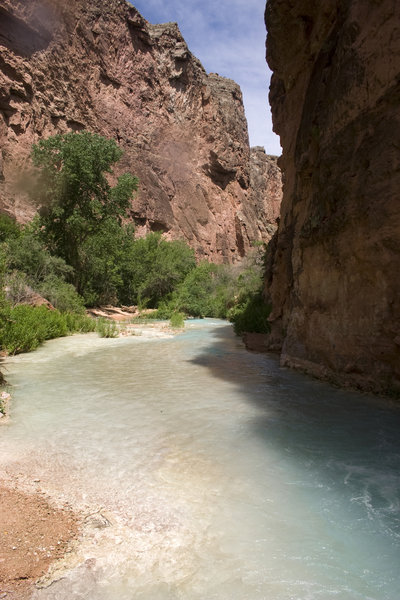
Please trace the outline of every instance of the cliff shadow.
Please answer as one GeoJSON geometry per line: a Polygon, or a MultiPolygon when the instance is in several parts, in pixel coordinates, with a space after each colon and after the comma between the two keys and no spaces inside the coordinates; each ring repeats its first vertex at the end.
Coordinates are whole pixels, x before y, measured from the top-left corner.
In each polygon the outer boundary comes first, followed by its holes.
{"type": "Polygon", "coordinates": [[[27,23],[20,19],[15,15],[11,14],[5,9],[0,6],[0,39],[1,43],[14,53],[25,58],[32,56],[36,52],[43,50],[48,46],[52,38],[52,34],[48,30],[43,27],[39,30],[30,27],[27,23]]]}
{"type": "MultiPolygon", "coordinates": [[[[388,464],[400,455],[400,440],[398,434],[400,426],[400,407],[379,397],[337,388],[306,375],[279,366],[278,356],[270,354],[262,354],[247,351],[240,338],[235,337],[231,325],[216,328],[211,334],[211,344],[190,360],[195,364],[209,369],[214,377],[223,379],[237,386],[245,401],[256,407],[256,414],[249,423],[250,430],[268,446],[278,450],[283,456],[311,471],[316,470],[332,483],[332,472],[321,465],[331,465],[331,469],[345,473],[353,465],[363,470],[370,459],[377,470],[380,462],[391,470],[396,465],[388,464]]],[[[339,477],[340,485],[345,486],[344,477],[339,477]]]]}

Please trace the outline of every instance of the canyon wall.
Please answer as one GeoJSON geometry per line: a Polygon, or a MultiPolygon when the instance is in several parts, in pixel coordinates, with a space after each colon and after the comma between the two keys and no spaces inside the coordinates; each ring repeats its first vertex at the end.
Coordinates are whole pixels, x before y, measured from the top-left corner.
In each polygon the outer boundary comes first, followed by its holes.
{"type": "Polygon", "coordinates": [[[271,245],[265,291],[272,303],[270,347],[281,351],[282,364],[297,367],[342,384],[347,382],[358,387],[399,395],[400,389],[400,28],[400,4],[395,0],[300,0],[296,2],[269,0],[266,7],[267,41],[267,60],[273,72],[270,94],[275,131],[280,135],[283,152],[280,162],[284,179],[284,192],[278,232],[271,245]]]}
{"type": "Polygon", "coordinates": [[[122,0],[29,0],[0,0],[0,209],[26,222],[36,210],[29,202],[27,171],[32,143],[56,133],[86,129],[117,140],[125,154],[117,168],[117,173],[128,170],[139,177],[140,189],[132,204],[131,215],[136,221],[139,235],[149,231],[165,231],[169,237],[185,239],[196,251],[197,255],[219,262],[232,262],[244,255],[254,241],[270,239],[279,212],[280,190],[280,174],[275,161],[256,149],[256,163],[251,167],[249,141],[240,88],[236,83],[215,74],[207,74],[198,60],[191,54],[176,24],[149,25],[134,7],[122,0]],[[269,189],[273,195],[272,205],[265,193],[269,189]],[[251,176],[257,187],[250,187],[251,176]]]}

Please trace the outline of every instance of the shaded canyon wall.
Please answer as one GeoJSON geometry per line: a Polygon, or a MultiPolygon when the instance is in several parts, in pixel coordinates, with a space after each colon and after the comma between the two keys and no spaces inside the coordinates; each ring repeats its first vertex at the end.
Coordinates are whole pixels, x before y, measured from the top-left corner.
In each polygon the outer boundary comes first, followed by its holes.
{"type": "Polygon", "coordinates": [[[131,215],[137,223],[139,234],[149,231],[165,231],[169,237],[185,239],[197,251],[197,256],[230,263],[245,254],[253,241],[269,239],[279,211],[280,195],[280,174],[275,161],[257,150],[255,164],[251,166],[247,127],[240,88],[236,83],[215,74],[207,74],[198,60],[191,54],[176,24],[151,25],[129,4],[122,0],[29,0],[0,0],[0,208],[24,222],[35,213],[25,189],[27,184],[21,175],[29,165],[29,155],[32,143],[56,133],[87,129],[115,139],[125,152],[116,172],[128,170],[140,178],[140,190],[132,205],[131,215]],[[271,188],[272,204],[264,194],[271,188]]]}
{"type": "Polygon", "coordinates": [[[272,303],[270,347],[281,350],[282,364],[297,367],[342,384],[348,382],[364,389],[399,394],[400,386],[400,3],[395,0],[327,0],[323,2],[315,0],[269,0],[266,7],[267,43],[267,60],[273,72],[270,94],[275,131],[280,135],[284,154],[280,160],[284,179],[284,194],[278,234],[272,242],[266,282],[266,291],[272,303]]]}

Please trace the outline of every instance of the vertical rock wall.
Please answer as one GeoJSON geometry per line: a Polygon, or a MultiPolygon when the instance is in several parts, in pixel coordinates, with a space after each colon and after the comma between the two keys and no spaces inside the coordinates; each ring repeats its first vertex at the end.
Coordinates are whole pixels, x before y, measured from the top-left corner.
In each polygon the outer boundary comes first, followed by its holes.
{"type": "Polygon", "coordinates": [[[349,382],[365,389],[398,393],[400,389],[400,22],[400,3],[395,0],[298,0],[269,0],[266,7],[267,41],[267,60],[273,72],[270,94],[275,130],[280,134],[283,154],[280,164],[284,175],[284,195],[278,233],[272,244],[266,285],[273,307],[271,345],[282,350],[282,364],[298,367],[341,383],[349,382]]]}
{"type": "Polygon", "coordinates": [[[221,262],[234,262],[249,249],[253,241],[263,240],[268,233],[263,223],[269,200],[255,195],[250,188],[250,152],[241,92],[237,83],[214,74],[207,75],[199,61],[191,54],[176,24],[151,25],[143,19],[134,7],[122,0],[28,0],[0,0],[0,208],[26,221],[35,212],[25,191],[30,181],[24,181],[31,145],[40,138],[67,131],[87,129],[115,139],[126,153],[117,169],[129,171],[139,176],[140,190],[132,205],[131,213],[137,224],[139,233],[161,230],[171,237],[185,239],[196,251],[198,256],[221,262]]]}

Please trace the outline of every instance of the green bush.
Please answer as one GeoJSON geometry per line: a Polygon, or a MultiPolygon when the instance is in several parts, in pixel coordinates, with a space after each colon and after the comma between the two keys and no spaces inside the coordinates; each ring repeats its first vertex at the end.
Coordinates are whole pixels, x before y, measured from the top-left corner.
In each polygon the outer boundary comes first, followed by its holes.
{"type": "Polygon", "coordinates": [[[212,304],[214,288],[214,276],[217,266],[204,261],[189,273],[183,282],[179,287],[174,298],[176,305],[176,309],[195,317],[199,317],[214,316],[213,311],[212,304]]]}
{"type": "Polygon", "coordinates": [[[4,245],[6,256],[6,266],[8,271],[17,270],[26,274],[33,289],[46,278],[57,277],[62,279],[71,278],[74,270],[61,258],[53,255],[48,251],[39,238],[39,234],[37,230],[37,223],[35,222],[26,227],[18,238],[9,239],[4,245]]]}
{"type": "Polygon", "coordinates": [[[12,238],[18,238],[21,232],[21,227],[17,224],[15,220],[9,216],[4,214],[0,214],[0,243],[12,238]]]}
{"type": "Polygon", "coordinates": [[[152,322],[156,320],[161,320],[158,314],[158,310],[153,310],[149,311],[146,311],[136,316],[129,319],[129,323],[134,324],[147,324],[152,322]]]}
{"type": "Polygon", "coordinates": [[[246,301],[242,304],[238,304],[229,311],[228,316],[229,320],[233,322],[234,330],[237,335],[240,335],[246,332],[268,333],[270,330],[270,326],[268,318],[272,308],[266,304],[260,293],[256,295],[248,297],[246,301]]]}
{"type": "Polygon", "coordinates": [[[55,276],[48,276],[38,287],[39,293],[45,298],[57,309],[62,312],[84,313],[84,300],[77,292],[74,286],[55,276]]]}
{"type": "Polygon", "coordinates": [[[83,314],[62,313],[57,310],[50,310],[45,306],[38,307],[20,304],[14,307],[3,305],[1,312],[0,343],[1,348],[10,354],[32,351],[45,341],[53,338],[62,337],[75,332],[86,332],[93,331],[95,327],[95,321],[83,314]]]}
{"type": "Polygon", "coordinates": [[[119,222],[110,218],[104,221],[102,227],[86,240],[81,249],[82,270],[81,275],[81,286],[85,300],[87,306],[122,303],[131,304],[130,270],[132,266],[132,251],[134,243],[134,234],[133,225],[121,226],[119,222]]]}
{"type": "Polygon", "coordinates": [[[174,291],[179,284],[185,279],[186,275],[196,267],[194,252],[184,241],[168,241],[162,238],[160,233],[152,233],[143,238],[135,240],[130,256],[130,264],[126,271],[125,277],[126,283],[130,290],[130,301],[143,307],[156,308],[161,300],[174,291]]]}
{"type": "Polygon", "coordinates": [[[190,271],[182,283],[178,285],[176,290],[169,299],[165,301],[160,305],[159,312],[168,316],[174,311],[180,311],[195,317],[207,317],[226,318],[228,309],[234,304],[234,298],[235,278],[229,267],[222,265],[216,265],[207,261],[203,261],[190,271]]]}
{"type": "Polygon", "coordinates": [[[170,326],[174,329],[180,329],[184,328],[184,322],[185,316],[183,313],[179,312],[173,312],[170,318],[170,326]]]}
{"type": "Polygon", "coordinates": [[[52,338],[65,336],[68,332],[66,321],[62,314],[55,310],[53,312],[44,306],[35,307],[27,305],[17,305],[9,311],[7,320],[1,332],[1,347],[10,354],[13,354],[30,351],[36,348],[44,341],[52,338]]]}
{"type": "Polygon", "coordinates": [[[155,318],[159,320],[168,320],[172,317],[171,316],[175,311],[174,304],[172,301],[164,300],[162,300],[158,308],[154,314],[154,319],[155,318]]]}
{"type": "Polygon", "coordinates": [[[118,327],[114,321],[110,321],[104,318],[98,318],[96,326],[96,330],[100,337],[109,338],[117,338],[119,331],[118,327]]]}
{"type": "Polygon", "coordinates": [[[6,274],[5,274],[4,278],[6,295],[8,301],[13,305],[19,304],[27,301],[32,293],[32,289],[29,285],[29,281],[27,276],[25,273],[15,270],[11,272],[6,274]]]}
{"type": "Polygon", "coordinates": [[[67,328],[69,333],[87,333],[92,332],[96,330],[96,320],[83,314],[67,312],[63,315],[66,321],[67,328]]]}

